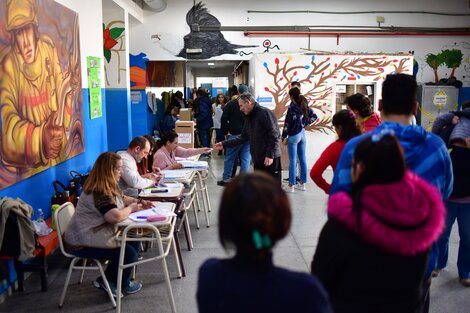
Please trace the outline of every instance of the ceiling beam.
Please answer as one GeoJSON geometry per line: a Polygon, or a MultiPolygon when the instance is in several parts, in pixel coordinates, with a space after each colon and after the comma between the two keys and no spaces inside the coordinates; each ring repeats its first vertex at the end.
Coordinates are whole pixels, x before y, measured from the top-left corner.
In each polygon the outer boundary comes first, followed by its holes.
{"type": "Polygon", "coordinates": [[[116,4],[122,8],[126,12],[132,16],[141,23],[144,23],[144,16],[143,9],[136,3],[131,0],[113,0],[116,4]]]}

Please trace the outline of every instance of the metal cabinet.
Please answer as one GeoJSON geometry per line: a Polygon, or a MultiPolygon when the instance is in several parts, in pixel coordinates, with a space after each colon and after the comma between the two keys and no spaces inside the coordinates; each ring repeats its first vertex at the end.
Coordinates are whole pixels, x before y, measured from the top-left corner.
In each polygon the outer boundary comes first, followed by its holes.
{"type": "Polygon", "coordinates": [[[420,125],[428,131],[430,131],[433,123],[436,117],[442,114],[453,110],[457,110],[458,106],[458,99],[459,91],[456,87],[452,86],[424,85],[420,85],[418,89],[418,110],[416,118],[417,120],[417,124],[420,125]]]}

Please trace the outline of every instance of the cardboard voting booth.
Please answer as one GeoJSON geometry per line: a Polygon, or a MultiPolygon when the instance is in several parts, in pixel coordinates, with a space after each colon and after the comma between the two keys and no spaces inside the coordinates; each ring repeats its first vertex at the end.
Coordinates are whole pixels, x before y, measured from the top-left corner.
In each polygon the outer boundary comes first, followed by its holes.
{"type": "Polygon", "coordinates": [[[178,135],[178,144],[180,147],[187,148],[194,148],[194,133],[195,123],[192,121],[182,121],[180,120],[175,123],[175,130],[178,135]]]}
{"type": "Polygon", "coordinates": [[[181,108],[179,111],[179,117],[181,121],[192,121],[192,109],[190,108],[181,108]]]}

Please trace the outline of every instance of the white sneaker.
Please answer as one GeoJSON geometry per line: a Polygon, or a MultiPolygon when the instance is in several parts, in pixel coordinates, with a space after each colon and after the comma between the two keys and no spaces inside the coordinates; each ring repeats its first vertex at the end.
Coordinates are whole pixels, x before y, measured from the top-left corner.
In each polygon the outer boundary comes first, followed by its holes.
{"type": "Polygon", "coordinates": [[[305,183],[299,183],[295,185],[295,189],[301,190],[302,191],[306,191],[305,183]]]}
{"type": "Polygon", "coordinates": [[[294,189],[295,188],[292,184],[292,186],[287,186],[289,185],[283,187],[285,188],[282,188],[286,191],[284,192],[293,193],[295,192],[294,189]]]}

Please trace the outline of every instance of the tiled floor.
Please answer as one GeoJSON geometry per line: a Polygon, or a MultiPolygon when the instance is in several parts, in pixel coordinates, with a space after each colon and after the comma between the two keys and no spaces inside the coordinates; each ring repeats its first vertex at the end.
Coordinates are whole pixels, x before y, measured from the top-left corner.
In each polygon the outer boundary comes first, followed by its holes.
{"type": "MultiPolygon", "coordinates": [[[[50,260],[50,284],[48,293],[41,292],[38,275],[34,274],[26,282],[27,291],[20,293],[15,293],[4,303],[0,305],[0,312],[113,312],[113,309],[105,293],[94,288],[91,283],[97,274],[86,274],[84,281],[81,285],[77,285],[78,274],[72,275],[72,284],[69,289],[64,306],[61,310],[57,306],[66,274],[67,264],[60,255],[56,254],[50,260]]],[[[203,261],[210,257],[224,257],[228,255],[218,243],[217,222],[218,202],[223,189],[215,184],[220,179],[223,166],[223,157],[214,156],[210,161],[211,169],[208,184],[213,211],[210,213],[211,227],[206,229],[202,211],[200,215],[201,229],[195,230],[194,220],[191,214],[192,233],[195,247],[193,251],[187,251],[183,235],[181,238],[184,262],[186,268],[187,276],[181,279],[176,278],[176,272],[172,255],[168,261],[177,308],[178,312],[190,313],[197,312],[196,296],[198,269],[203,261]]],[[[295,270],[308,272],[319,234],[326,219],[325,208],[327,197],[309,181],[306,192],[298,191],[289,195],[293,210],[293,220],[289,235],[275,247],[275,264],[295,270]]],[[[449,267],[437,278],[433,280],[431,302],[431,313],[470,313],[470,288],[464,288],[458,282],[456,268],[456,259],[458,239],[454,230],[451,242],[451,246],[449,267]]],[[[137,277],[144,285],[142,292],[123,298],[123,312],[171,312],[161,271],[161,264],[155,263],[139,267],[137,277]]],[[[308,150],[308,163],[310,167],[331,138],[323,135],[309,135],[308,150]]],[[[383,283],[387,283],[387,275],[384,271],[383,283]]]]}

